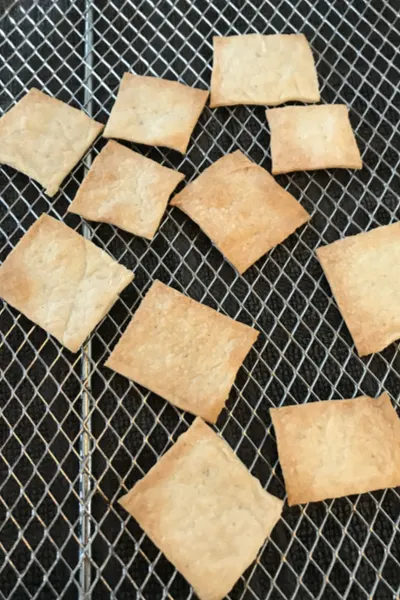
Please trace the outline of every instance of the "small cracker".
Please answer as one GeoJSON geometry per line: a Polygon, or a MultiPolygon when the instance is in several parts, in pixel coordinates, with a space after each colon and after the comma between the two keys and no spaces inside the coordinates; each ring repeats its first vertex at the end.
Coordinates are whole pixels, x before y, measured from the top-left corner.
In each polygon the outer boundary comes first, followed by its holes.
{"type": "Polygon", "coordinates": [[[376,399],[365,396],[348,400],[331,400],[301,405],[270,409],[273,424],[277,440],[278,452],[288,495],[288,505],[293,505],[356,494],[400,485],[400,421],[386,392],[376,399]]]}
{"type": "Polygon", "coordinates": [[[238,370],[258,335],[257,331],[189,298],[159,281],[155,281],[134,316],[106,363],[108,367],[146,387],[178,407],[200,416],[211,422],[215,422],[226,401],[238,370]]]}
{"type": "Polygon", "coordinates": [[[291,100],[297,100],[305,102],[318,102],[320,98],[317,75],[312,52],[306,37],[302,34],[289,34],[270,35],[251,34],[227,37],[214,37],[214,62],[211,83],[210,107],[215,107],[242,104],[265,105],[275,106],[291,100]]]}
{"type": "Polygon", "coordinates": [[[355,343],[358,352],[360,356],[380,351],[400,337],[400,282],[398,274],[398,267],[400,260],[400,223],[395,223],[390,225],[379,227],[370,231],[354,235],[317,249],[317,254],[343,317],[355,343]]]}
{"type": "Polygon", "coordinates": [[[223,157],[204,171],[199,177],[173,198],[171,204],[180,208],[198,224],[230,262],[242,273],[263,255],[284,240],[298,228],[309,220],[310,216],[294,198],[280,186],[276,182],[266,170],[258,166],[245,157],[239,150],[223,157]]]}
{"type": "Polygon", "coordinates": [[[80,215],[86,219],[93,221],[110,223],[136,235],[152,239],[160,223],[172,191],[184,177],[183,174],[160,165],[156,162],[140,155],[111,139],[96,158],[68,211],[80,215]]]}
{"type": "Polygon", "coordinates": [[[184,85],[180,83],[159,78],[134,75],[130,73],[125,73],[122,79],[117,98],[112,110],[104,132],[104,137],[113,137],[125,140],[149,145],[164,146],[185,153],[193,130],[206,103],[209,92],[184,85]]]}
{"type": "Polygon", "coordinates": [[[277,174],[296,171],[335,168],[362,169],[362,162],[359,150],[350,123],[348,109],[345,105],[326,105],[302,107],[293,106],[267,110],[266,114],[270,129],[271,139],[272,173],[277,174]]]}
{"type": "Polygon", "coordinates": [[[248,566],[254,561],[259,550],[279,519],[282,511],[282,501],[264,490],[257,479],[251,475],[226,442],[199,419],[196,419],[191,427],[157,463],[119,502],[138,522],[153,542],[193,587],[201,600],[222,600],[248,566]]]}
{"type": "Polygon", "coordinates": [[[56,338],[62,344],[73,352],[77,351],[89,334],[105,315],[117,299],[118,295],[133,279],[133,274],[110,257],[102,250],[64,224],[47,215],[42,215],[31,227],[0,267],[0,296],[11,305],[56,338]]]}
{"type": "Polygon", "coordinates": [[[43,93],[33,87],[23,98],[0,119],[0,162],[12,167],[42,184],[48,196],[53,196],[58,190],[62,182],[85,153],[102,130],[104,126],[88,117],[85,113],[43,93]]]}

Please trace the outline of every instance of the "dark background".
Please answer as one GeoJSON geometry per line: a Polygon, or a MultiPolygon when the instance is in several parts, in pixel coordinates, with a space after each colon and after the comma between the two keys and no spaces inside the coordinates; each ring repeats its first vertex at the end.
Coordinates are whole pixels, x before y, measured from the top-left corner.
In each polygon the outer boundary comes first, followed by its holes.
{"type": "MultiPolygon", "coordinates": [[[[176,209],[169,209],[152,243],[105,224],[89,224],[92,240],[133,271],[136,277],[78,355],[73,355],[5,303],[0,304],[0,456],[0,596],[16,600],[32,598],[134,598],[183,600],[193,596],[189,586],[120,507],[115,500],[135,483],[193,420],[145,389],[104,368],[104,363],[148,287],[156,277],[188,295],[256,328],[262,333],[243,365],[216,428],[267,490],[283,498],[285,493],[268,409],[272,406],[387,392],[399,407],[400,360],[397,343],[376,355],[359,359],[315,255],[317,246],[399,219],[399,158],[400,57],[399,2],[230,1],[141,0],[0,2],[0,107],[5,112],[33,85],[105,121],[113,104],[121,76],[126,71],[161,76],[203,88],[209,87],[212,59],[212,34],[304,32],[313,46],[323,103],[345,102],[350,108],[350,116],[365,165],[362,171],[337,170],[295,173],[277,178],[312,215],[312,221],[263,258],[240,277],[193,222],[176,209]]],[[[284,510],[283,516],[261,553],[230,594],[231,599],[393,599],[400,593],[400,491],[387,490],[284,510]]],[[[187,182],[223,154],[238,148],[270,171],[269,134],[262,107],[205,108],[185,157],[171,150],[127,144],[158,161],[185,172],[187,182]]],[[[60,192],[50,200],[37,183],[5,166],[0,169],[0,261],[4,259],[37,216],[46,211],[82,232],[82,220],[65,213],[92,159],[105,143],[101,140],[65,181],[60,192]]]]}

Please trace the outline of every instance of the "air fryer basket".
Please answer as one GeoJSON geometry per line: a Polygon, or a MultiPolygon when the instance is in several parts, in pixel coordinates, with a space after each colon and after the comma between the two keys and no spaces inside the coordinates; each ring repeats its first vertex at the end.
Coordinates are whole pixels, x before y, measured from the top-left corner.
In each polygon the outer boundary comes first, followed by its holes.
{"type": "MultiPolygon", "coordinates": [[[[66,180],[54,200],[47,197],[40,186],[8,167],[0,168],[0,261],[4,259],[30,225],[44,212],[64,220],[135,272],[135,279],[76,356],[4,302],[0,304],[1,351],[0,356],[0,597],[14,600],[64,598],[131,598],[184,600],[195,597],[188,584],[115,501],[141,477],[192,422],[192,417],[103,366],[104,362],[155,277],[221,312],[256,327],[262,333],[241,369],[216,428],[267,490],[283,498],[285,494],[269,412],[269,407],[387,392],[399,407],[400,359],[397,343],[378,354],[360,360],[314,253],[319,245],[399,219],[400,8],[398,1],[225,0],[22,0],[9,3],[0,20],[1,111],[7,110],[33,85],[83,110],[105,123],[125,70],[168,78],[208,89],[212,62],[212,36],[251,33],[304,32],[314,48],[323,103],[347,103],[365,165],[362,171],[338,170],[296,173],[277,178],[313,216],[311,222],[257,262],[240,277],[194,223],[176,208],[169,208],[152,243],[105,224],[87,223],[65,212],[93,158],[105,144],[101,138],[66,180]]],[[[259,556],[230,593],[230,599],[393,599],[400,595],[400,497],[396,489],[286,509],[259,556]]],[[[224,154],[238,148],[269,171],[271,167],[269,134],[263,107],[205,108],[184,157],[171,150],[133,145],[129,146],[168,166],[184,171],[187,182],[224,154]]]]}

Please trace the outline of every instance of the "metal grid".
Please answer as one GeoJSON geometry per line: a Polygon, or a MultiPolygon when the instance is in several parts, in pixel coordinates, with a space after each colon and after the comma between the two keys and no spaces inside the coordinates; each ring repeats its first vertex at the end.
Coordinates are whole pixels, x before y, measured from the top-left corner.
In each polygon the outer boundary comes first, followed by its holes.
{"type": "MultiPolygon", "coordinates": [[[[263,258],[240,278],[194,223],[176,209],[169,209],[152,244],[104,224],[86,225],[66,211],[91,160],[105,144],[101,139],[66,181],[61,192],[51,201],[35,183],[5,166],[0,169],[0,261],[12,249],[32,222],[44,211],[64,219],[136,273],[136,277],[78,355],[71,354],[9,306],[1,303],[0,403],[0,598],[132,598],[184,600],[195,597],[188,585],[116,502],[117,497],[135,484],[193,419],[144,389],[104,368],[104,362],[155,277],[232,317],[256,326],[262,333],[241,370],[217,428],[267,490],[283,498],[284,488],[268,409],[272,406],[367,394],[374,396],[386,389],[399,407],[400,357],[396,344],[366,359],[358,358],[314,253],[317,246],[400,218],[399,133],[400,18],[398,1],[351,2],[246,0],[196,0],[77,0],[23,0],[12,4],[1,20],[0,108],[7,110],[32,84],[106,122],[122,75],[126,70],[180,80],[207,89],[211,71],[213,35],[304,31],[313,46],[324,102],[345,102],[351,106],[351,118],[366,167],[361,171],[303,172],[277,178],[312,215],[312,221],[263,258]]],[[[400,496],[397,490],[385,491],[283,510],[282,518],[262,552],[231,592],[230,599],[398,598],[400,594],[400,496]]],[[[269,136],[262,107],[237,107],[203,111],[185,158],[170,150],[130,146],[186,175],[187,182],[223,154],[238,148],[270,171],[269,136]]]]}

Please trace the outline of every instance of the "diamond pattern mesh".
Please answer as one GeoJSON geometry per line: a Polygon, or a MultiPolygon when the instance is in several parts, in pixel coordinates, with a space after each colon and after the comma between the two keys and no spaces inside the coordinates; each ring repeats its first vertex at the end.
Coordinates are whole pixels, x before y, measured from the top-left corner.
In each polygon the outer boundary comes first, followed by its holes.
{"type": "MultiPolygon", "coordinates": [[[[116,502],[156,461],[193,419],[137,385],[104,368],[104,362],[154,278],[158,278],[194,298],[259,329],[262,333],[241,369],[217,428],[267,490],[283,498],[284,489],[268,407],[365,394],[375,396],[386,389],[399,407],[400,357],[395,343],[379,354],[359,359],[313,251],[321,244],[399,219],[400,20],[397,1],[337,3],[325,1],[219,0],[110,0],[23,0],[10,3],[1,20],[0,103],[5,111],[33,85],[105,121],[114,102],[120,78],[126,70],[174,79],[206,89],[210,81],[213,35],[304,31],[313,46],[324,102],[345,102],[351,106],[351,119],[366,167],[361,171],[303,172],[277,178],[312,215],[312,221],[239,277],[199,228],[177,209],[169,209],[152,244],[105,224],[86,224],[66,211],[90,162],[104,144],[101,139],[67,179],[56,199],[47,199],[39,185],[5,166],[0,169],[0,261],[5,257],[40,213],[49,212],[89,237],[135,273],[136,277],[78,355],[73,355],[5,303],[0,304],[1,354],[0,409],[0,596],[6,598],[132,598],[184,600],[195,597],[189,586],[116,502]]],[[[390,599],[400,594],[400,491],[385,491],[287,509],[259,557],[234,587],[229,599],[390,599]]],[[[187,182],[222,155],[238,148],[270,171],[269,136],[262,107],[204,109],[185,158],[173,151],[130,145],[134,149],[185,173],[187,182]]]]}

